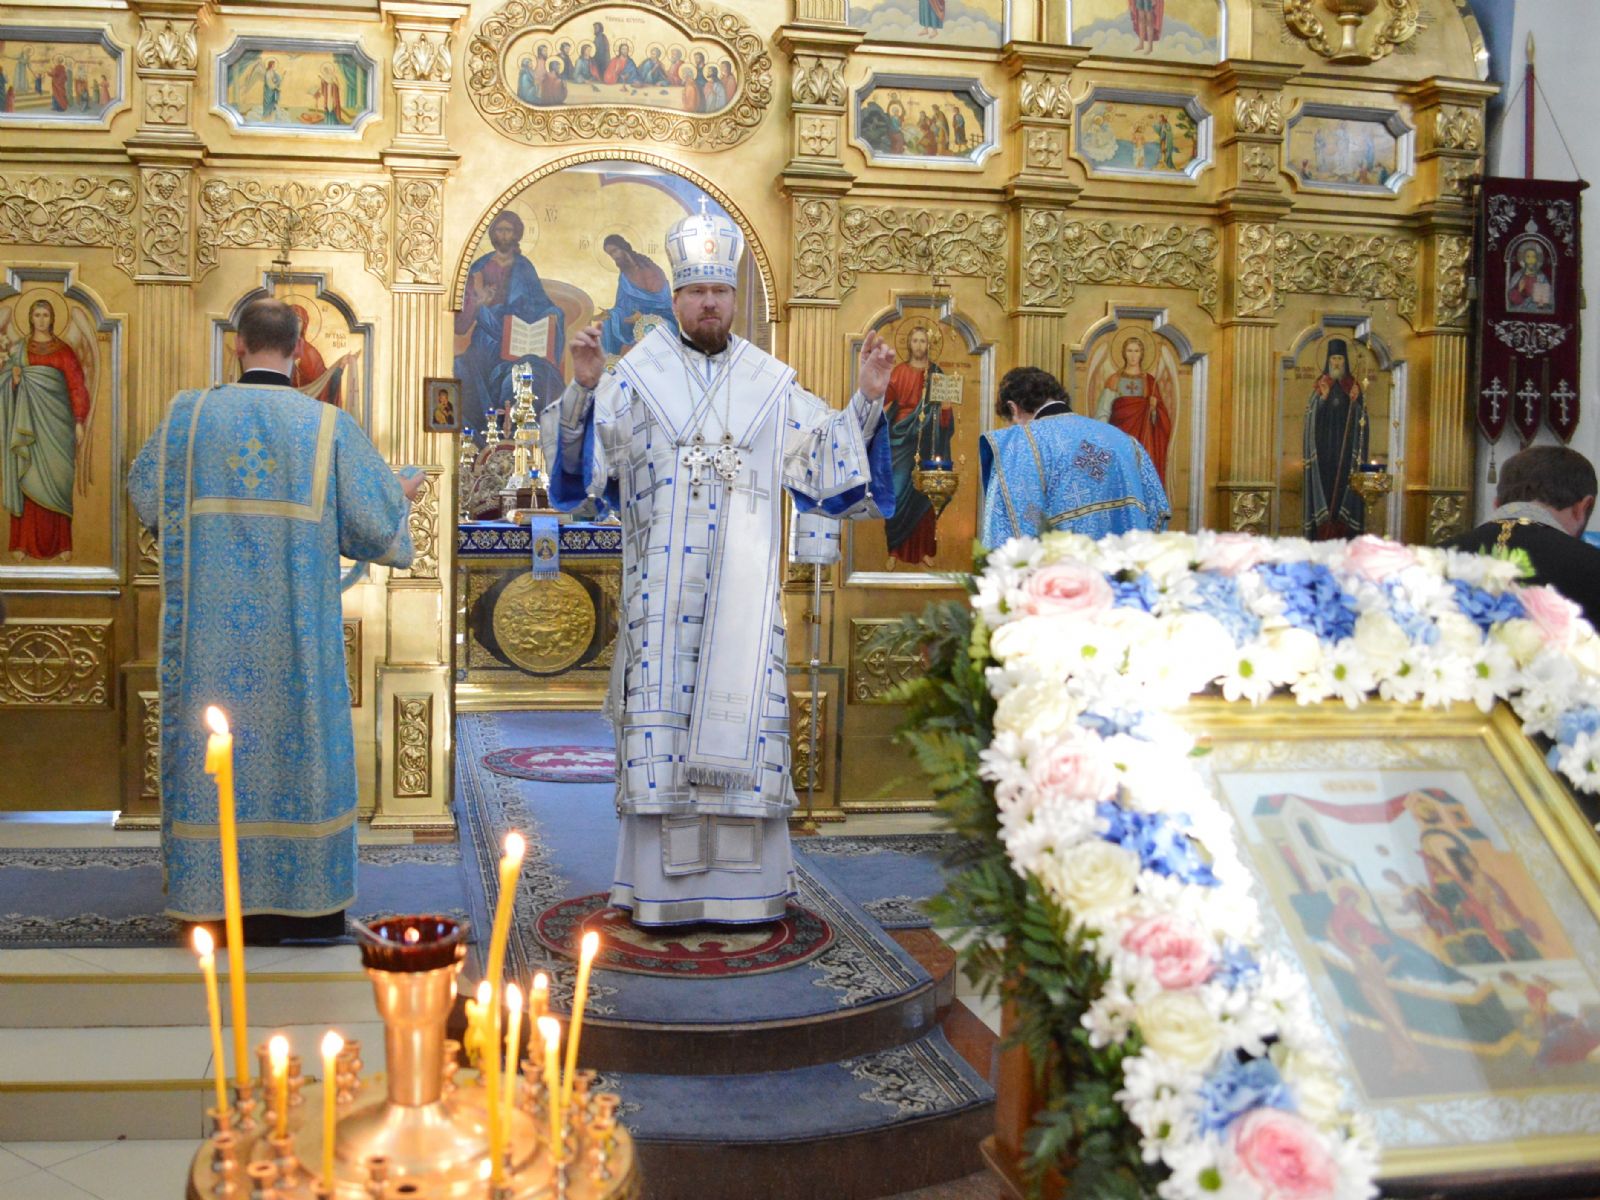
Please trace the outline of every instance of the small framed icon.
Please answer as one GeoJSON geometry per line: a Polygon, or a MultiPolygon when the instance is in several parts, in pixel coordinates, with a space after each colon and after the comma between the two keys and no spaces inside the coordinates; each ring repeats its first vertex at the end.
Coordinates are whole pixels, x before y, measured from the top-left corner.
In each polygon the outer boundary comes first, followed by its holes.
{"type": "Polygon", "coordinates": [[[429,377],[424,379],[423,403],[425,430],[431,433],[459,433],[461,428],[461,381],[454,378],[429,377]]]}

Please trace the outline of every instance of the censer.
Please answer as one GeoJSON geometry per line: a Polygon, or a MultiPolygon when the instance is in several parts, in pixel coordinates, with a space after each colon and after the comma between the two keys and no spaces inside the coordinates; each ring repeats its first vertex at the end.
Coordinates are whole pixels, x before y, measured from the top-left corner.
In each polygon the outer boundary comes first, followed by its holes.
{"type": "Polygon", "coordinates": [[[188,1200],[586,1200],[635,1200],[641,1192],[634,1143],[616,1118],[618,1096],[593,1091],[594,1072],[576,1072],[560,1121],[551,1119],[551,1106],[562,1104],[532,1069],[522,1074],[510,1110],[502,1172],[492,1171],[487,1094],[482,1078],[457,1079],[458,1043],[444,1036],[464,955],[465,923],[431,916],[396,916],[359,929],[363,961],[385,1029],[386,1075],[363,1077],[359,1043],[345,1044],[330,1079],[323,1079],[316,1103],[302,1103],[305,1082],[294,1059],[259,1119],[252,1087],[237,1088],[234,1109],[211,1113],[218,1130],[198,1152],[189,1175],[188,1200]],[[322,1090],[336,1089],[331,1109],[322,1090]],[[325,1130],[334,1129],[330,1155],[325,1130]]]}

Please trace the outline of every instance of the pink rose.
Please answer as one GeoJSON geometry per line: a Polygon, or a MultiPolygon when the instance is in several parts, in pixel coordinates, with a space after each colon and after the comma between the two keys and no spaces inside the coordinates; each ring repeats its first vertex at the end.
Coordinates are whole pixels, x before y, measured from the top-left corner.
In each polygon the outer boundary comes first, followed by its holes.
{"type": "Polygon", "coordinates": [[[1157,980],[1165,989],[1183,989],[1203,983],[1213,972],[1215,964],[1211,946],[1198,927],[1183,918],[1169,915],[1160,915],[1145,919],[1132,927],[1123,937],[1122,944],[1126,950],[1151,960],[1157,980]]]}
{"type": "Polygon", "coordinates": [[[1079,730],[1075,730],[1059,740],[1031,764],[1030,773],[1033,782],[1040,792],[1050,796],[1095,801],[1106,799],[1113,793],[1117,785],[1116,772],[1096,738],[1079,730]]]}
{"type": "Polygon", "coordinates": [[[1346,562],[1350,569],[1372,582],[1382,582],[1387,578],[1415,564],[1417,560],[1413,551],[1406,546],[1371,535],[1363,535],[1350,542],[1346,551],[1346,562]]]}
{"type": "Polygon", "coordinates": [[[1262,541],[1248,534],[1236,533],[1219,533],[1204,540],[1198,559],[1201,568],[1233,576],[1248,570],[1262,561],[1265,551],[1262,541]]]}
{"type": "Polygon", "coordinates": [[[1578,632],[1577,620],[1582,614],[1579,607],[1548,585],[1521,588],[1517,595],[1528,617],[1538,626],[1547,644],[1563,648],[1571,645],[1578,632]]]}
{"type": "Polygon", "coordinates": [[[1235,1122],[1230,1134],[1231,1149],[1239,1170],[1260,1186],[1264,1200],[1323,1200],[1336,1194],[1337,1168],[1326,1146],[1314,1127],[1299,1116],[1272,1108],[1259,1108],[1235,1122]]]}
{"type": "Polygon", "coordinates": [[[1103,575],[1098,571],[1079,563],[1062,562],[1041,567],[1030,575],[1024,583],[1022,609],[1032,615],[1065,614],[1090,616],[1112,607],[1114,596],[1103,575]]]}

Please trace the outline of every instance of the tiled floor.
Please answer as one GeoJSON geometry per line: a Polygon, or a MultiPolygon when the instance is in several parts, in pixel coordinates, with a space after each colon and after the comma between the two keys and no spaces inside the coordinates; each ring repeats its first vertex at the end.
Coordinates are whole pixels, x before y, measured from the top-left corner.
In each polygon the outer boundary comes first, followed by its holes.
{"type": "Polygon", "coordinates": [[[168,1200],[184,1195],[187,1169],[200,1143],[196,1141],[117,1141],[105,1142],[51,1141],[0,1144],[0,1194],[7,1200],[168,1200]]]}

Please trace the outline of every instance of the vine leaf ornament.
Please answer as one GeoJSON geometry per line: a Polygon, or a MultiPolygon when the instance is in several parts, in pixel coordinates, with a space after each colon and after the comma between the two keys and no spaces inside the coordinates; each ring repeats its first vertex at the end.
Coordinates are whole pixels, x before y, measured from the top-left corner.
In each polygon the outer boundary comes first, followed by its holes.
{"type": "Polygon", "coordinates": [[[1424,24],[1420,0],[1283,0],[1282,16],[1286,29],[1331,63],[1362,65],[1375,62],[1402,48],[1407,49],[1424,24]],[[1333,17],[1335,29],[1331,32],[1323,14],[1333,17]],[[1363,26],[1373,29],[1369,36],[1362,38],[1363,26]]]}

